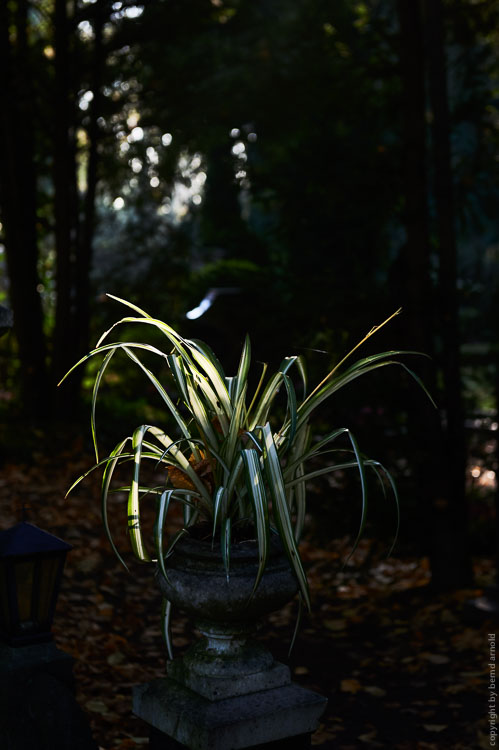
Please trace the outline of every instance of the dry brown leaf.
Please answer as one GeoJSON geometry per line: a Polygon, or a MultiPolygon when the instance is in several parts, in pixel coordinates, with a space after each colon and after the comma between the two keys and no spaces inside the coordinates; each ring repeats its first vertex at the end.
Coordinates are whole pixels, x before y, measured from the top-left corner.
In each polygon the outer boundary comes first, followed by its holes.
{"type": "Polygon", "coordinates": [[[377,747],[382,747],[382,745],[378,742],[374,740],[377,735],[376,729],[358,736],[358,739],[362,742],[377,747]]]}
{"type": "Polygon", "coordinates": [[[330,630],[335,631],[339,631],[343,630],[347,628],[347,620],[343,619],[337,619],[333,620],[326,620],[323,624],[330,630]]]}
{"type": "Polygon", "coordinates": [[[122,664],[126,659],[126,655],[119,651],[111,653],[107,658],[107,663],[113,666],[117,666],[122,664]]]}
{"type": "Polygon", "coordinates": [[[443,654],[438,654],[426,652],[421,653],[421,657],[433,664],[439,665],[442,664],[446,664],[451,661],[450,657],[443,654]]]}
{"type": "Polygon", "coordinates": [[[104,715],[109,713],[108,706],[101,700],[93,698],[85,702],[85,708],[90,711],[104,715]]]}
{"type": "Polygon", "coordinates": [[[384,697],[386,694],[386,690],[377,686],[373,685],[372,686],[368,686],[364,687],[364,691],[376,697],[384,697]]]}
{"type": "Polygon", "coordinates": [[[448,725],[434,724],[424,724],[423,726],[427,731],[434,732],[440,732],[448,728],[448,725]]]}
{"type": "Polygon", "coordinates": [[[294,668],[294,673],[297,675],[309,674],[310,672],[310,670],[305,666],[296,666],[298,667],[294,668]]]}
{"type": "Polygon", "coordinates": [[[453,683],[445,688],[444,687],[444,692],[450,694],[456,694],[468,690],[468,688],[465,684],[461,683],[453,683]]]}
{"type": "Polygon", "coordinates": [[[357,679],[353,678],[342,679],[340,684],[340,688],[342,692],[352,693],[355,694],[361,690],[362,690],[362,685],[357,679]]]}

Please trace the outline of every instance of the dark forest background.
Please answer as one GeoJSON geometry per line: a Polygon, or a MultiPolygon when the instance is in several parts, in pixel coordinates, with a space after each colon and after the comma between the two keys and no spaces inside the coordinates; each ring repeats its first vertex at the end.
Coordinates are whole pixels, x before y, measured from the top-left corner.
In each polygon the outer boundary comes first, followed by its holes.
{"type": "MultiPolygon", "coordinates": [[[[434,586],[445,588],[470,584],[472,554],[493,554],[498,375],[499,184],[499,2],[489,0],[147,0],[140,2],[97,0],[11,0],[0,5],[0,304],[14,312],[14,329],[0,340],[0,462],[36,460],[36,451],[54,451],[71,436],[91,434],[88,425],[91,372],[78,371],[59,389],[56,383],[123,312],[105,293],[128,299],[192,337],[205,338],[231,372],[247,330],[251,335],[256,359],[278,364],[284,355],[304,353],[317,379],[370,329],[400,307],[404,310],[363,352],[401,348],[429,354],[407,360],[433,393],[437,410],[404,372],[377,375],[346,392],[322,414],[323,425],[351,426],[368,455],[374,453],[397,476],[402,502],[401,549],[430,556],[434,586]],[[212,289],[213,304],[200,318],[186,317],[212,289]]],[[[123,421],[144,409],[149,395],[147,385],[124,367],[116,373],[102,410],[123,421]]],[[[355,515],[340,496],[350,491],[347,478],[344,487],[326,486],[312,497],[322,533],[337,536],[352,532],[355,515]]],[[[380,499],[368,529],[389,544],[394,514],[380,499]]]]}

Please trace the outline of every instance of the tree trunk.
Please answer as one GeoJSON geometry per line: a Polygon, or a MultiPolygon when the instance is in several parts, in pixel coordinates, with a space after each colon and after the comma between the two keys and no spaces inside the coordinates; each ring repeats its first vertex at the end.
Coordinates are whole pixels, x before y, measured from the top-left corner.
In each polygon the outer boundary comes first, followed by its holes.
{"type": "Polygon", "coordinates": [[[36,200],[37,186],[34,153],[34,124],[36,120],[30,83],[29,56],[27,41],[28,7],[27,0],[17,0],[14,19],[10,18],[8,3],[0,3],[0,98],[2,102],[0,118],[1,125],[0,148],[0,197],[5,237],[7,268],[10,282],[9,291],[14,318],[14,329],[19,348],[20,372],[20,393],[23,407],[27,414],[35,418],[45,416],[51,406],[45,358],[46,354],[39,278],[37,270],[38,257],[36,200]],[[12,20],[15,24],[15,41],[11,42],[9,35],[12,20]]]}
{"type": "MultiPolygon", "coordinates": [[[[55,76],[54,119],[54,166],[53,170],[56,265],[56,300],[52,366],[55,383],[59,380],[75,362],[77,357],[77,333],[75,329],[75,269],[78,235],[78,217],[76,175],[74,103],[71,75],[72,62],[69,48],[70,32],[66,0],[56,0],[54,18],[55,76]]],[[[79,382],[77,377],[69,379],[57,395],[57,408],[62,414],[73,408],[78,395],[79,382]]]]}
{"type": "Polygon", "coordinates": [[[89,145],[86,179],[86,191],[84,196],[82,229],[76,268],[75,290],[76,294],[76,307],[75,324],[77,335],[78,356],[83,356],[89,350],[90,290],[90,274],[93,252],[93,241],[95,229],[95,203],[98,178],[98,146],[100,134],[98,122],[98,115],[101,110],[102,96],[101,88],[105,57],[105,52],[103,42],[103,28],[106,17],[106,0],[101,0],[96,6],[93,26],[94,32],[94,43],[93,66],[91,77],[91,88],[93,96],[89,111],[90,120],[87,130],[89,145]]]}
{"type": "Polygon", "coordinates": [[[439,543],[432,560],[432,576],[437,586],[445,587],[471,584],[472,574],[467,541],[467,509],[465,493],[466,451],[463,407],[461,389],[457,285],[457,252],[450,138],[451,127],[448,98],[443,7],[441,0],[425,0],[428,54],[429,92],[433,115],[432,124],[434,192],[436,212],[436,234],[439,254],[438,307],[441,342],[441,358],[439,364],[443,375],[444,441],[441,472],[445,474],[447,482],[447,493],[435,504],[433,520],[439,543]]]}
{"type": "MultiPolygon", "coordinates": [[[[404,152],[403,173],[405,208],[406,245],[402,252],[402,272],[407,300],[408,325],[411,337],[411,343],[429,355],[433,354],[434,311],[433,306],[434,292],[430,275],[430,252],[427,175],[427,158],[425,72],[422,20],[419,2],[414,0],[399,0],[398,9],[400,28],[400,69],[403,87],[402,98],[404,152]]],[[[434,380],[433,366],[426,363],[426,376],[434,380]]]]}
{"type": "Polygon", "coordinates": [[[452,181],[450,170],[449,125],[443,56],[443,36],[433,38],[435,2],[431,0],[432,12],[423,16],[424,5],[414,0],[398,0],[400,31],[400,69],[403,88],[404,176],[405,218],[407,240],[399,261],[399,277],[404,279],[411,346],[431,356],[417,367],[423,380],[438,402],[439,410],[425,409],[418,404],[409,412],[409,427],[411,438],[411,461],[428,528],[427,536],[433,586],[441,590],[471,583],[471,570],[466,551],[466,521],[464,512],[464,428],[458,378],[457,304],[455,294],[456,267],[452,181]],[[434,112],[434,154],[431,165],[435,174],[435,194],[438,216],[437,235],[441,260],[441,276],[436,290],[431,278],[428,166],[428,136],[426,120],[427,101],[425,41],[429,42],[426,51],[431,60],[431,101],[440,108],[434,112]],[[435,353],[438,337],[444,344],[442,361],[438,361],[435,353]],[[437,366],[444,377],[443,395],[437,389],[437,366]],[[440,59],[437,65],[435,47],[440,44],[440,59]],[[454,329],[449,328],[448,321],[454,319],[454,329]],[[424,39],[427,21],[428,39],[424,39]],[[450,382],[451,373],[455,380],[450,382]]]}
{"type": "MultiPolygon", "coordinates": [[[[430,237],[428,201],[425,66],[421,4],[412,0],[398,0],[398,11],[400,30],[400,70],[402,85],[403,176],[405,212],[406,241],[398,260],[397,282],[402,288],[402,295],[394,304],[403,304],[408,327],[404,335],[410,341],[410,348],[428,354],[429,358],[418,362],[418,371],[430,392],[436,397],[436,379],[434,353],[434,291],[430,273],[430,237]]],[[[419,401],[408,411],[410,460],[424,519],[418,519],[418,529],[428,525],[427,551],[431,559],[438,542],[433,533],[433,509],[437,500],[444,492],[445,477],[442,471],[442,431],[439,413],[429,405],[426,409],[419,401]]]]}

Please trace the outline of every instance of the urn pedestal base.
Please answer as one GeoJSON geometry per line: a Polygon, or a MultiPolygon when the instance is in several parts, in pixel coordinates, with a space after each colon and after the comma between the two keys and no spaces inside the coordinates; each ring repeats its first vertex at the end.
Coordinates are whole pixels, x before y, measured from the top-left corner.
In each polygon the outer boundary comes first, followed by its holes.
{"type": "Polygon", "coordinates": [[[155,729],[152,748],[159,750],[176,747],[175,742],[191,750],[232,750],[262,746],[283,740],[289,748],[307,747],[308,736],[317,728],[318,721],[326,706],[327,698],[292,683],[278,687],[219,700],[211,701],[168,677],[133,688],[133,712],[155,729]],[[158,732],[164,735],[163,744],[158,732]]]}
{"type": "Polygon", "coordinates": [[[195,645],[191,646],[183,657],[174,659],[168,663],[167,672],[169,677],[210,701],[216,701],[289,685],[291,681],[289,667],[274,660],[272,654],[263,646],[244,632],[234,632],[234,626],[224,627],[205,624],[197,627],[205,635],[195,645]]]}

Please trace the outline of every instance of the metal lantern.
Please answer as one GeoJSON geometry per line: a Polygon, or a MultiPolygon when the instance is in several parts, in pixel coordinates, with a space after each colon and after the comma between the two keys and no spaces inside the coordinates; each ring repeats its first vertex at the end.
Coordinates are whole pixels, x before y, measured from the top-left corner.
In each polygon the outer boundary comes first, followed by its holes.
{"type": "Polygon", "coordinates": [[[10,529],[0,532],[0,637],[12,647],[44,642],[52,640],[51,627],[60,585],[66,554],[73,547],[57,537],[42,530],[26,521],[22,521],[10,529]]]}

